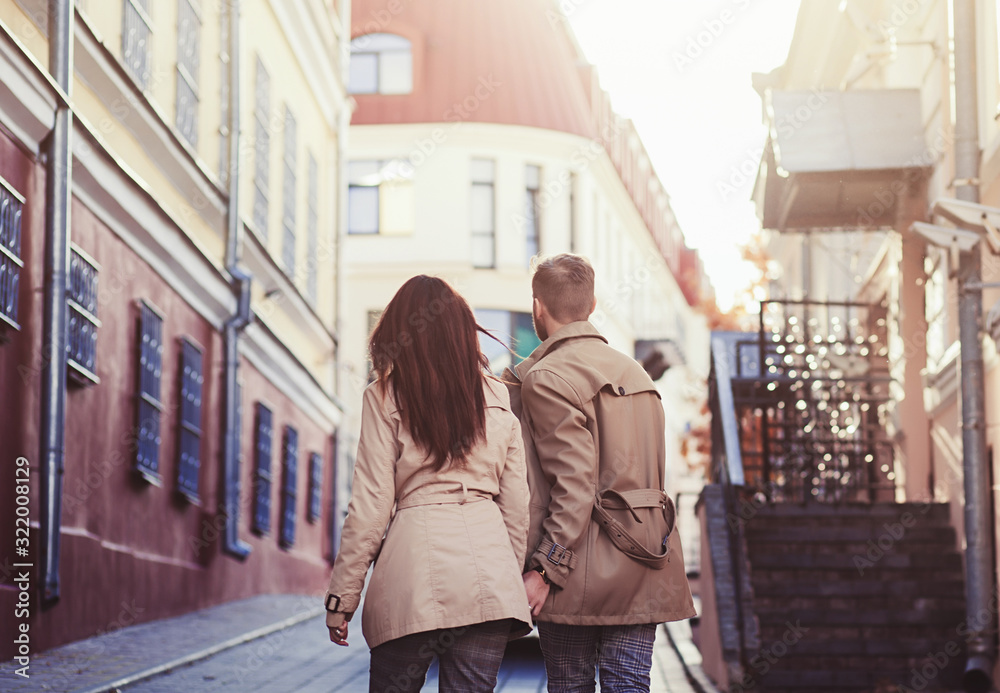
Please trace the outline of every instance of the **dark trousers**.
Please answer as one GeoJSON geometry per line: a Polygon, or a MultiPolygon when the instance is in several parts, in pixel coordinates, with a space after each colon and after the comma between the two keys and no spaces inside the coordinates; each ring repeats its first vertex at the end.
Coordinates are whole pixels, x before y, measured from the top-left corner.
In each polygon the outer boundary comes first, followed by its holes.
{"type": "Polygon", "coordinates": [[[602,693],[648,692],[650,688],[650,677],[653,644],[655,636],[655,624],[608,626],[583,626],[538,622],[540,644],[547,672],[549,693],[592,693],[595,689],[595,669],[599,675],[602,693]]]}
{"type": "Polygon", "coordinates": [[[427,671],[434,657],[439,658],[439,690],[443,693],[471,693],[490,692],[494,690],[510,630],[509,619],[453,628],[416,633],[389,641],[371,650],[369,693],[412,693],[420,690],[425,681],[427,671]]]}

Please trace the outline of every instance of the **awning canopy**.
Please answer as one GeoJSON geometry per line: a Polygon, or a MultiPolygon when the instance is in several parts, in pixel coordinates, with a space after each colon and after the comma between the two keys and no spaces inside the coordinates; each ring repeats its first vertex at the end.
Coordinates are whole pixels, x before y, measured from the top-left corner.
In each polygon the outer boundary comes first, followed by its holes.
{"type": "Polygon", "coordinates": [[[934,162],[926,146],[918,90],[813,91],[767,91],[765,98],[770,130],[753,193],[758,213],[765,228],[780,230],[893,226],[896,222],[896,207],[913,177],[922,175],[934,162]]]}

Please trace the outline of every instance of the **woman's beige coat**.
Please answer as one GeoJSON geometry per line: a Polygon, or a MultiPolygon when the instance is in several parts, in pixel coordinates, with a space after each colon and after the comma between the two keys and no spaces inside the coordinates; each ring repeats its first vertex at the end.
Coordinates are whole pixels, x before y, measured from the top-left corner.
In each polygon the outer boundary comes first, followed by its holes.
{"type": "Polygon", "coordinates": [[[554,586],[537,620],[576,625],[614,625],[656,623],[691,618],[695,613],[676,527],[668,528],[662,505],[673,508],[663,491],[665,482],[665,415],[658,391],[639,363],[612,348],[588,321],[570,323],[553,334],[511,372],[504,373],[511,384],[511,401],[521,421],[527,446],[528,476],[531,489],[531,524],[526,568],[543,567],[554,586]],[[621,506],[609,510],[650,551],[661,552],[664,543],[670,546],[670,560],[658,570],[624,555],[591,518],[596,495],[609,489],[627,494],[635,506],[635,516],[621,506]]]}
{"type": "Polygon", "coordinates": [[[352,495],[327,594],[340,596],[339,610],[351,616],[358,606],[370,564],[375,563],[364,601],[362,631],[370,647],[416,632],[465,626],[493,620],[514,619],[512,634],[519,635],[530,631],[531,616],[520,571],[525,558],[528,524],[528,493],[522,438],[518,421],[511,412],[506,387],[491,378],[486,381],[486,439],[471,451],[462,469],[448,467],[438,473],[429,468],[426,456],[404,427],[390,391],[383,396],[378,382],[369,386],[364,393],[361,432],[354,473],[352,495]]]}

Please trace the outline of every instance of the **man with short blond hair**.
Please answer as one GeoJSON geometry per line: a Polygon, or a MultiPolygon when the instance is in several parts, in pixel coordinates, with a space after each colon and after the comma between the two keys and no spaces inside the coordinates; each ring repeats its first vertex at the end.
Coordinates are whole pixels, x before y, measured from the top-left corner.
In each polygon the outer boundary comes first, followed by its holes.
{"type": "Polygon", "coordinates": [[[531,496],[528,556],[523,577],[532,612],[537,619],[550,692],[593,691],[596,670],[604,692],[649,690],[652,648],[656,624],[695,616],[670,499],[665,494],[665,414],[654,383],[635,360],[613,349],[587,319],[596,307],[593,268],[584,257],[564,253],[538,262],[532,280],[534,326],[542,344],[523,362],[505,373],[525,440],[531,496]]]}

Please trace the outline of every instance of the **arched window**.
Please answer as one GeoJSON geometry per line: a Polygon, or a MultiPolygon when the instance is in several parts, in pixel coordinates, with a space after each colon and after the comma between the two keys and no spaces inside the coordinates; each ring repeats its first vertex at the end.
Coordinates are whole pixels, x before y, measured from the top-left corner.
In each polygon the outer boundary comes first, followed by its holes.
{"type": "Polygon", "coordinates": [[[382,33],[374,33],[355,38],[351,43],[350,77],[348,91],[353,94],[407,94],[412,92],[413,81],[412,48],[409,40],[397,35],[382,33]]]}

